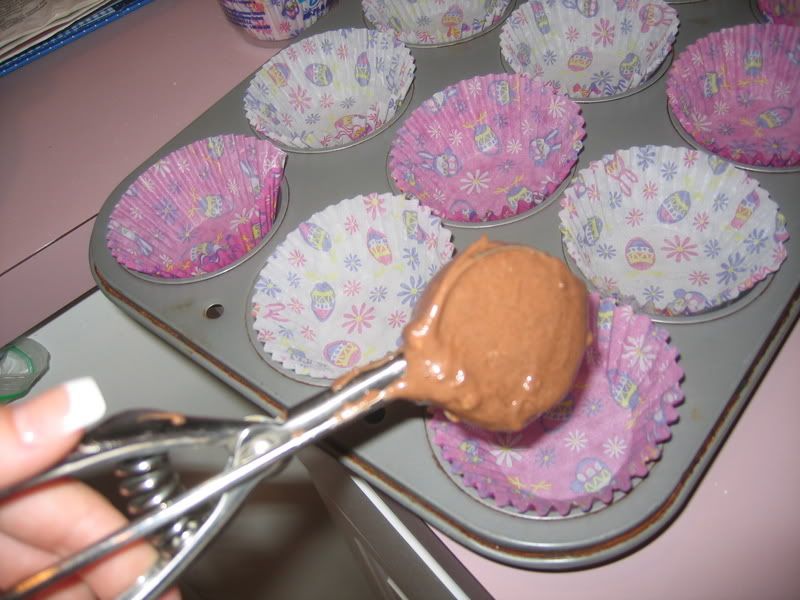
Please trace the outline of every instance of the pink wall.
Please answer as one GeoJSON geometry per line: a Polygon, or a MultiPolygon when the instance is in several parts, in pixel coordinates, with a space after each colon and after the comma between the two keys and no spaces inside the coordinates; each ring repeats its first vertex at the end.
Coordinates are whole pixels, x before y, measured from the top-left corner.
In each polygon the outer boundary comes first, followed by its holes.
{"type": "Polygon", "coordinates": [[[3,134],[0,149],[0,297],[3,303],[3,317],[0,321],[0,347],[11,341],[94,286],[88,269],[87,252],[91,223],[68,235],[63,235],[94,217],[112,190],[129,173],[266,60],[281,46],[264,47],[248,42],[226,19],[215,1],[159,0],[0,79],[0,119],[3,134]]]}

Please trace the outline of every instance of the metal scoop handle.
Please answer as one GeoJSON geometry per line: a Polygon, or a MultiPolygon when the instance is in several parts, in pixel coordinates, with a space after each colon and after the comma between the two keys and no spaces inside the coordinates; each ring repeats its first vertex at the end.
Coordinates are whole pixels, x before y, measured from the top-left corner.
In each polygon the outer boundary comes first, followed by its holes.
{"type": "MultiPolygon", "coordinates": [[[[26,598],[134,542],[155,533],[181,517],[206,505],[226,492],[255,481],[268,472],[270,467],[306,446],[319,441],[340,427],[372,411],[385,402],[381,394],[370,393],[381,390],[397,379],[405,372],[406,362],[402,356],[397,356],[375,368],[359,374],[340,389],[329,389],[305,401],[293,410],[285,422],[265,428],[245,428],[235,451],[234,462],[237,466],[214,476],[174,498],[161,509],[142,516],[83,550],[54,564],[16,584],[2,596],[3,600],[26,598]]],[[[164,590],[179,573],[174,568],[169,582],[163,579],[157,589],[164,590]]]]}

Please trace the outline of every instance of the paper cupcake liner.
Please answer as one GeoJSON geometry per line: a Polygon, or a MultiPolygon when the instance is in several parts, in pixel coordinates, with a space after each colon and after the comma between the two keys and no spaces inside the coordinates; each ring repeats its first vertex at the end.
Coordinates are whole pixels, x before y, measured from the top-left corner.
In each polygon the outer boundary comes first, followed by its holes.
{"type": "Polygon", "coordinates": [[[253,325],[257,340],[276,362],[300,375],[331,380],[356,367],[381,357],[397,348],[402,332],[422,291],[430,279],[451,257],[454,249],[449,231],[441,227],[440,220],[415,200],[390,194],[372,194],[345,200],[314,215],[293,231],[271,256],[256,281],[252,301],[253,325]]]}
{"type": "Polygon", "coordinates": [[[394,115],[409,91],[414,75],[414,61],[410,51],[390,34],[364,29],[340,29],[319,34],[295,43],[277,54],[258,71],[248,87],[244,101],[246,115],[252,127],[259,133],[292,150],[309,150],[332,149],[365,140],[379,131],[394,115]]]}
{"type": "Polygon", "coordinates": [[[667,331],[654,325],[648,317],[634,314],[630,306],[618,306],[610,299],[601,300],[595,293],[591,297],[593,344],[588,350],[572,391],[561,403],[519,432],[511,433],[490,432],[464,423],[452,423],[439,410],[426,422],[429,438],[439,452],[442,465],[459,486],[476,490],[480,498],[492,500],[495,507],[517,514],[531,512],[543,516],[553,511],[566,516],[575,506],[587,512],[597,500],[610,505],[616,492],[629,492],[635,478],[644,478],[648,472],[648,464],[661,456],[660,445],[670,439],[670,425],[678,420],[677,406],[683,399],[680,383],[683,373],[677,362],[678,351],[669,344],[667,331]]]}
{"type": "Polygon", "coordinates": [[[800,25],[800,1],[796,0],[757,0],[756,4],[757,8],[760,12],[770,23],[794,26],[800,25]]]}
{"type": "Polygon", "coordinates": [[[418,198],[436,214],[451,221],[489,221],[506,218],[527,211],[549,196],[565,178],[577,160],[585,133],[579,106],[539,80],[516,74],[491,74],[462,81],[435,94],[412,113],[397,132],[391,146],[388,165],[390,174],[397,188],[418,198]]]}
{"type": "Polygon", "coordinates": [[[687,47],[674,61],[667,79],[667,91],[669,106],[674,116],[692,139],[709,151],[734,161],[748,165],[780,168],[800,165],[800,28],[783,25],[753,25],[725,29],[710,34],[687,47]]]}
{"type": "Polygon", "coordinates": [[[635,2],[566,1],[554,3],[532,0],[516,9],[504,24],[500,38],[501,53],[513,71],[543,78],[572,98],[585,99],[615,96],[637,88],[654,73],[670,52],[678,29],[677,11],[661,0],[655,0],[642,4],[635,2]]]}
{"type": "Polygon", "coordinates": [[[699,314],[725,305],[779,268],[786,256],[785,241],[788,237],[783,216],[766,191],[743,171],[716,156],[684,148],[645,146],[618,151],[590,164],[577,175],[564,194],[559,215],[564,245],[582,274],[601,293],[634,304],[647,313],[670,316],[699,314]]]}
{"type": "Polygon", "coordinates": [[[417,45],[442,45],[466,40],[480,34],[500,22],[512,0],[461,0],[444,3],[438,0],[416,0],[412,2],[400,0],[362,0],[362,10],[367,21],[378,29],[395,35],[404,42],[417,45]]]}
{"type": "Polygon", "coordinates": [[[190,278],[218,271],[250,253],[271,229],[276,214],[286,154],[267,141],[240,135],[221,135],[200,140],[173,152],[150,167],[136,179],[124,193],[110,214],[106,238],[108,248],[117,261],[126,268],[159,278],[172,279],[190,278]]]}
{"type": "Polygon", "coordinates": [[[328,12],[329,0],[279,0],[275,2],[252,0],[220,0],[223,11],[230,22],[239,27],[252,37],[262,40],[286,40],[295,37],[312,25],[322,16],[328,12]]]}

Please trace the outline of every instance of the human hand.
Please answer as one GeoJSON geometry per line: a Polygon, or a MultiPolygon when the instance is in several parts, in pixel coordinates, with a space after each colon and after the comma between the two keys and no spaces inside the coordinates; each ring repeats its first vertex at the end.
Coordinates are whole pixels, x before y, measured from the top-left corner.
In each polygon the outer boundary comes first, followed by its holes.
{"type": "MultiPolygon", "coordinates": [[[[17,495],[0,504],[0,590],[7,589],[16,582],[85,547],[126,524],[126,519],[101,495],[81,482],[65,480],[44,485],[17,495]]],[[[99,421],[105,413],[105,402],[94,380],[84,377],[24,401],[0,407],[0,455],[3,467],[0,471],[0,489],[8,487],[42,471],[62,458],[77,444],[85,428],[99,421]]],[[[109,599],[117,597],[154,564],[157,552],[143,541],[84,569],[77,575],[44,592],[44,597],[50,600],[92,598],[109,599]]],[[[164,597],[175,600],[181,596],[173,589],[164,597]]]]}

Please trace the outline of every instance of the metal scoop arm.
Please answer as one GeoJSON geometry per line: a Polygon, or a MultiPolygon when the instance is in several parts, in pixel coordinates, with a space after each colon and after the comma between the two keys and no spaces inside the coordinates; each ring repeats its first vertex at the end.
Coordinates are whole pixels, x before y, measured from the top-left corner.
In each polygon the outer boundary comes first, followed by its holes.
{"type": "MultiPolygon", "coordinates": [[[[181,429],[180,418],[199,425],[207,420],[182,417],[173,413],[165,413],[171,420],[167,426],[160,419],[139,421],[141,429],[123,442],[106,440],[107,451],[97,453],[119,460],[154,453],[175,447],[206,443],[223,444],[235,440],[230,468],[177,496],[161,508],[137,519],[85,549],[19,582],[0,598],[4,600],[28,597],[134,542],[161,530],[184,515],[189,514],[228,493],[237,492],[234,504],[238,506],[256,483],[271,472],[271,468],[304,447],[322,439],[338,428],[372,411],[385,401],[379,391],[404,374],[406,362],[400,355],[372,369],[360,373],[341,388],[327,390],[307,400],[293,410],[285,422],[278,423],[256,418],[250,422],[214,421],[215,425],[203,436],[201,427],[188,436],[174,434],[181,429]],[[147,428],[151,423],[165,428],[171,433],[154,435],[147,428]]],[[[114,462],[109,458],[96,458],[85,463],[85,452],[79,451],[51,471],[15,488],[14,493],[30,486],[30,482],[42,483],[61,476],[78,474],[82,469],[114,462]]],[[[147,575],[160,581],[145,595],[132,595],[125,598],[142,598],[151,597],[167,588],[189,561],[184,559],[179,568],[172,567],[167,577],[155,572],[147,575]]],[[[207,529],[205,545],[218,528],[207,529]]],[[[195,534],[186,544],[191,547],[200,541],[195,534]]],[[[85,440],[90,443],[97,430],[92,430],[85,440]]],[[[235,507],[221,510],[229,518],[235,507]]],[[[0,492],[0,499],[12,492],[0,492]]],[[[104,429],[113,419],[97,429],[104,429]]]]}
{"type": "MultiPolygon", "coordinates": [[[[150,410],[131,410],[114,415],[86,433],[76,448],[58,464],[48,470],[12,487],[0,490],[0,501],[28,489],[65,477],[86,477],[103,472],[127,460],[139,457],[165,453],[183,447],[212,446],[226,446],[231,454],[243,427],[243,422],[239,420],[227,420],[197,417],[188,417],[178,413],[150,410]]],[[[253,417],[254,423],[267,421],[266,417],[253,417]]]]}

